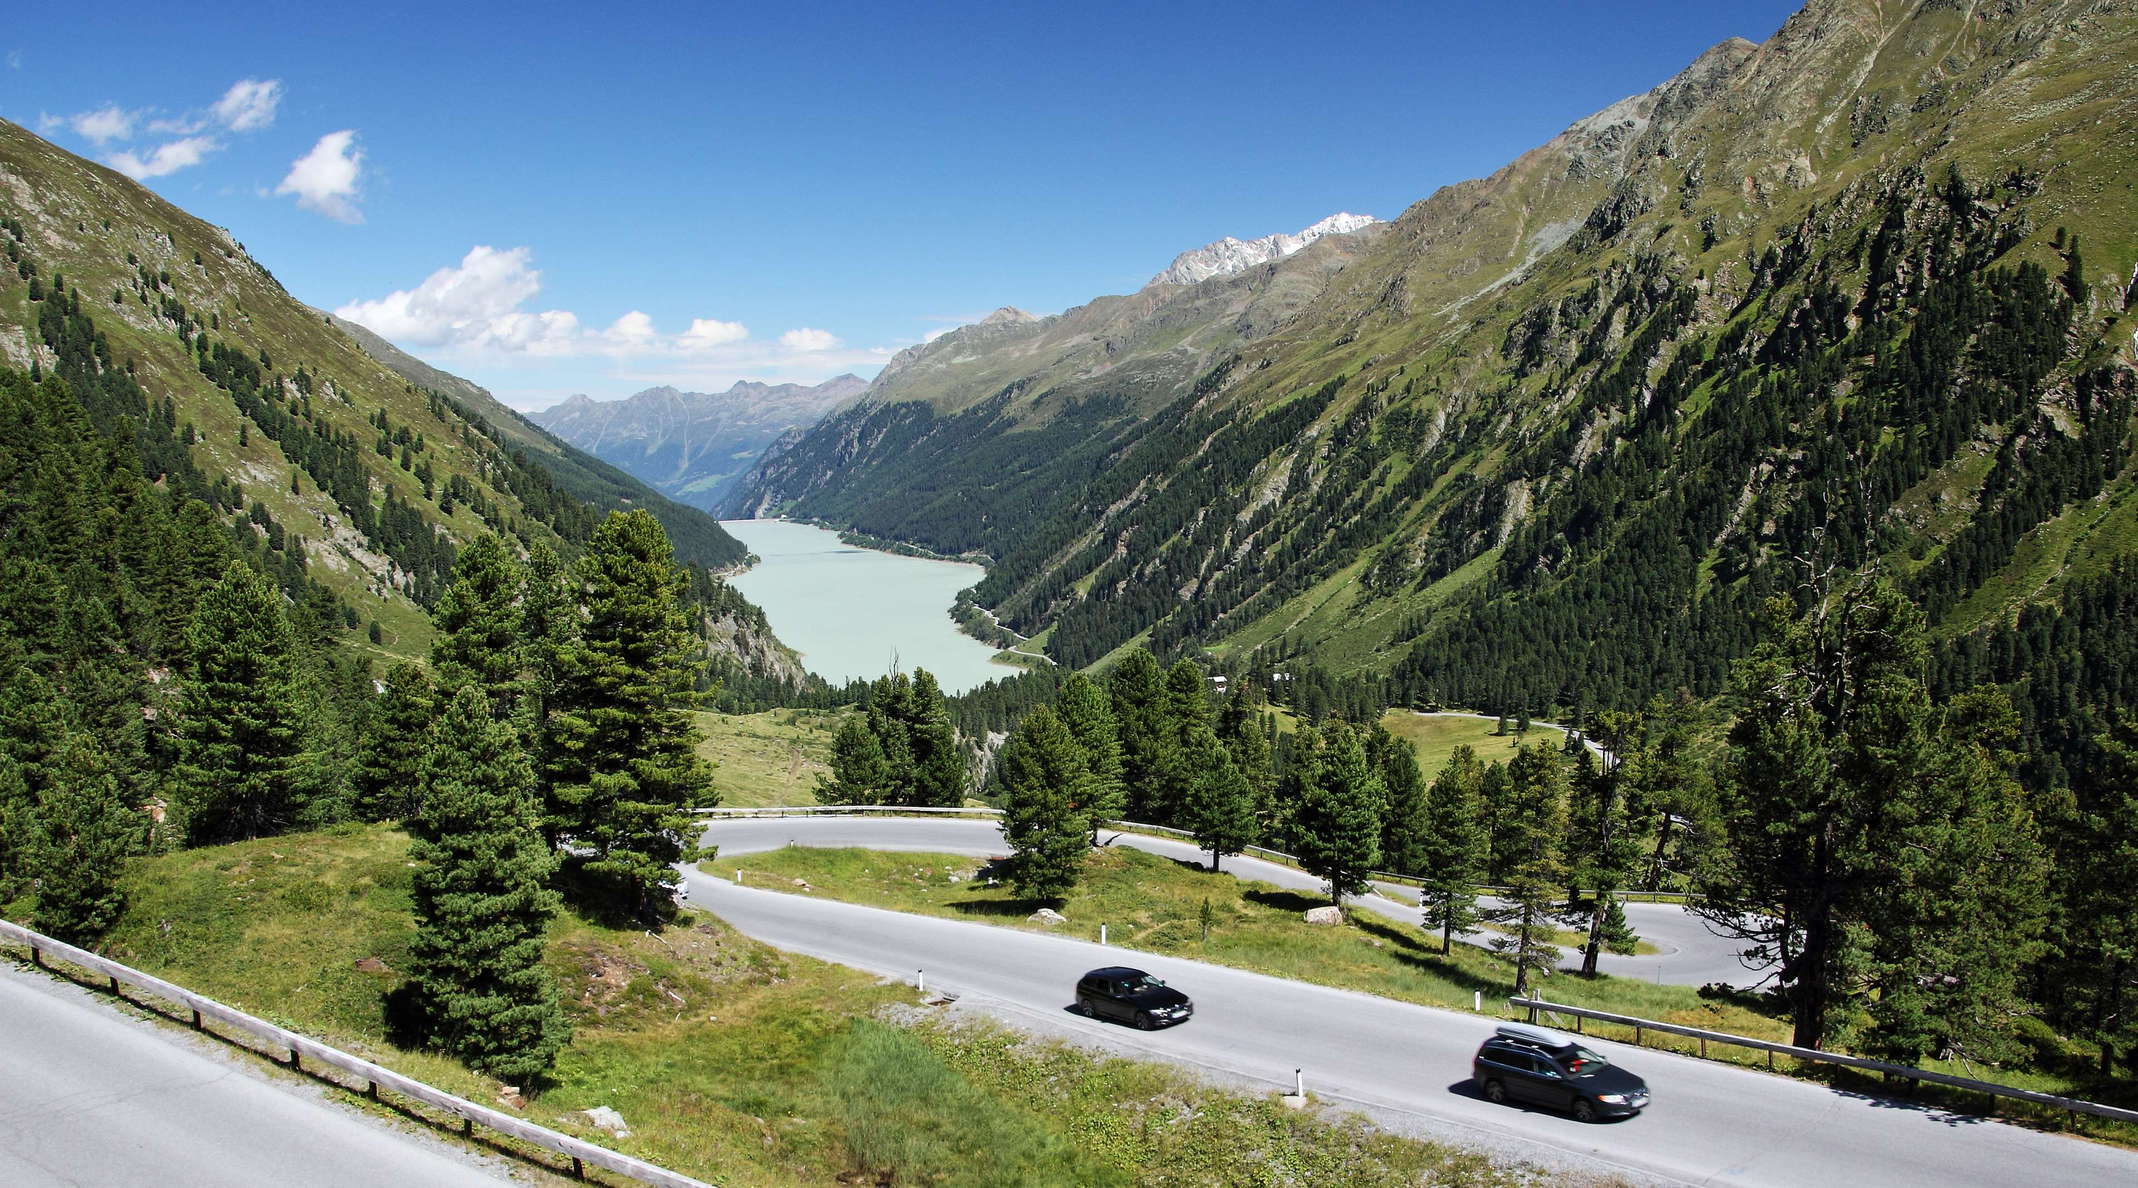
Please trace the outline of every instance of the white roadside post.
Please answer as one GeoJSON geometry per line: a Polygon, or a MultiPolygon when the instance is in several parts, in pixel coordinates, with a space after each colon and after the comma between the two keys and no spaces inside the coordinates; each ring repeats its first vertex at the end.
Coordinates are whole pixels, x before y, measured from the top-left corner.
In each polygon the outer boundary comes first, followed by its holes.
{"type": "Polygon", "coordinates": [[[1107,925],[1102,923],[1100,927],[1099,943],[1103,945],[1107,944],[1107,925]]]}

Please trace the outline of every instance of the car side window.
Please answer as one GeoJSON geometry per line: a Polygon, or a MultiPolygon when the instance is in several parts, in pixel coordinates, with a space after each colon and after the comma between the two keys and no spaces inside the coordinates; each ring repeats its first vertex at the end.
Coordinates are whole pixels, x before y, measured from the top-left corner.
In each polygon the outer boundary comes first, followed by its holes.
{"type": "Polygon", "coordinates": [[[1527,1072],[1533,1071],[1532,1059],[1528,1054],[1506,1049],[1493,1049],[1488,1051],[1488,1059],[1516,1071],[1527,1072]]]}

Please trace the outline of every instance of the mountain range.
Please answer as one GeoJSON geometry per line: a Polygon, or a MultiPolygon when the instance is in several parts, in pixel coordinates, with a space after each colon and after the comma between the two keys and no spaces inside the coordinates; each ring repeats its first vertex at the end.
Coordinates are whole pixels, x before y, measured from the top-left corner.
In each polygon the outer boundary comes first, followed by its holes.
{"type": "Polygon", "coordinates": [[[535,422],[567,442],[626,471],[680,502],[708,510],[717,507],[732,485],[772,443],[791,430],[805,428],[866,389],[868,382],[846,373],[814,386],[740,381],[721,393],[684,392],[669,386],[654,387],[619,401],[595,401],[583,393],[531,416],[535,422]]]}
{"type": "Polygon", "coordinates": [[[1759,606],[1829,569],[1880,568],[1923,605],[1958,656],[2033,609],[2052,614],[2128,576],[2138,545],[2138,485],[2130,469],[2138,158],[2138,20],[2129,4],[1813,1],[1764,43],[1719,43],[1665,83],[1584,118],[1488,177],[1444,187],[1400,215],[1234,273],[1098,299],[1050,318],[1001,315],[902,353],[859,401],[768,453],[725,505],[729,513],[802,515],[933,549],[993,556],[979,602],[1066,665],[1096,664],[1134,643],[1256,665],[1311,662],[1381,682],[1398,698],[1508,709],[1621,705],[1676,688],[1713,693],[1755,637],[1759,606]]]}

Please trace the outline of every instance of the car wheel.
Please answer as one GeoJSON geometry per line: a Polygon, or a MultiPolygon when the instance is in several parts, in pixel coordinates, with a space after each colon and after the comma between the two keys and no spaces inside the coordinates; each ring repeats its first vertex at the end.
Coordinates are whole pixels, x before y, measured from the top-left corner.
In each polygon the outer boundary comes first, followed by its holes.
{"type": "Polygon", "coordinates": [[[1573,1107],[1573,1116],[1579,1123],[1590,1123],[1596,1121],[1598,1116],[1596,1106],[1586,1098],[1576,1098],[1573,1107]]]}
{"type": "Polygon", "coordinates": [[[1506,1104],[1506,1093],[1503,1084],[1496,1080],[1488,1080],[1483,1087],[1483,1092],[1486,1099],[1493,1104],[1506,1104]]]}
{"type": "Polygon", "coordinates": [[[1139,1029],[1147,1031],[1154,1029],[1156,1020],[1147,1012],[1138,1012],[1135,1018],[1136,1025],[1139,1029]]]}
{"type": "Polygon", "coordinates": [[[1093,1004],[1090,1000],[1080,998],[1076,1005],[1077,1011],[1086,1018],[1095,1018],[1096,1012],[1093,1004]]]}

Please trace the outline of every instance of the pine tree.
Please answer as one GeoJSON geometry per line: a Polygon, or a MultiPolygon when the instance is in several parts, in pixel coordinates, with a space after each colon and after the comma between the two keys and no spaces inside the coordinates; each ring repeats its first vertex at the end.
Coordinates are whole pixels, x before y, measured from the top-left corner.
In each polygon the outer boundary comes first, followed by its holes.
{"type": "Polygon", "coordinates": [[[1088,797],[1088,773],[1080,747],[1050,708],[1042,706],[1028,713],[1004,743],[997,760],[997,776],[1003,808],[1002,827],[1005,840],[1011,849],[1010,878],[1019,895],[1030,900],[1061,900],[1076,884],[1088,846],[1088,822],[1075,811],[1074,804],[1088,797]]]}
{"type": "Polygon", "coordinates": [[[564,656],[551,717],[558,761],[553,787],[573,849],[567,860],[599,904],[637,922],[656,923],[672,915],[674,889],[681,883],[675,865],[699,854],[693,809],[717,802],[708,765],[694,753],[699,735],[686,710],[699,650],[682,599],[686,577],[674,564],[667,536],[650,512],[612,512],[590,539],[579,569],[587,606],[580,638],[564,656]]]}
{"type": "Polygon", "coordinates": [[[1891,956],[1864,952],[1860,938],[1936,929],[1934,916],[1959,902],[1934,888],[1944,878],[2002,877],[1977,868],[1980,856],[1940,818],[1979,799],[1976,794],[1938,786],[1953,761],[1978,770],[1961,784],[1980,780],[1980,756],[1941,754],[1923,676],[1927,655],[1921,611],[1873,572],[1849,578],[1831,592],[1815,583],[1802,616],[1781,599],[1769,605],[1770,636],[1738,670],[1737,685],[1743,709],[1730,734],[1731,748],[1718,789],[1727,819],[1727,853],[1703,873],[1697,910],[1729,934],[1752,941],[1756,953],[1780,962],[1779,979],[1789,997],[1797,1046],[1823,1047],[1861,996],[1867,961],[1891,964],[1891,956]],[[1915,877],[1924,845],[1937,861],[1957,864],[1933,878],[1915,877]]]}
{"type": "Polygon", "coordinates": [[[1183,658],[1167,671],[1158,717],[1158,746],[1148,770],[1149,803],[1147,821],[1172,826],[1185,826],[1188,819],[1189,803],[1200,775],[1217,745],[1207,699],[1207,677],[1195,662],[1183,658]]]}
{"type": "Polygon", "coordinates": [[[967,765],[937,681],[924,669],[916,668],[908,700],[905,732],[911,756],[910,791],[902,803],[934,807],[954,807],[963,804],[967,787],[967,765]]]}
{"type": "Polygon", "coordinates": [[[1332,904],[1341,908],[1344,896],[1363,893],[1368,887],[1367,876],[1379,860],[1379,841],[1386,794],[1379,776],[1368,763],[1356,731],[1341,719],[1331,719],[1320,731],[1309,757],[1294,824],[1296,853],[1304,870],[1328,881],[1332,904]]]}
{"type": "Polygon", "coordinates": [[[1484,766],[1467,745],[1458,748],[1435,778],[1427,793],[1426,828],[1421,838],[1423,926],[1441,933],[1443,954],[1449,952],[1454,934],[1468,931],[1481,917],[1477,908],[1478,886],[1485,876],[1491,840],[1484,818],[1484,766]]]}
{"type": "Polygon", "coordinates": [[[2138,720],[2126,712],[2094,740],[2095,753],[2058,823],[2061,834],[2084,842],[2067,842],[2067,849],[2083,844],[2084,862],[2066,863],[2058,872],[2060,907],[2056,931],[2056,954],[2046,970],[2054,993],[2054,1014],[2068,1029],[2096,1045],[2101,1076],[2111,1075],[2121,1048],[2126,1068],[2138,1072],[2138,898],[2131,889],[2138,886],[2138,720]]]}
{"type": "Polygon", "coordinates": [[[389,668],[383,679],[384,690],[373,700],[360,737],[354,767],[355,814],[364,821],[402,820],[415,814],[419,769],[437,709],[436,697],[426,670],[412,663],[400,662],[389,668]]]}
{"type": "Polygon", "coordinates": [[[820,802],[830,804],[879,804],[891,777],[877,733],[871,729],[868,714],[861,712],[847,716],[834,736],[828,774],[818,776],[816,795],[820,802]]]}
{"type": "Polygon", "coordinates": [[[36,886],[31,922],[38,930],[73,944],[89,945],[117,922],[127,903],[122,877],[125,859],[141,850],[147,834],[147,819],[126,804],[118,780],[89,739],[78,736],[70,740],[47,768],[52,777],[33,815],[28,868],[36,886]]]}
{"type": "Polygon", "coordinates": [[[1993,688],[1965,693],[1938,710],[1936,726],[1919,736],[1928,752],[1920,762],[1920,797],[1885,849],[1887,878],[1866,907],[1871,1024],[1864,1044],[1869,1053],[1912,1065],[1928,1055],[1952,1052],[1992,1061],[2024,1055],[2007,1041],[2022,1010],[2021,973],[2044,949],[2040,939],[2047,912],[2045,854],[2024,792],[2013,775],[2018,761],[2019,721],[2004,693],[1993,688]]]}
{"type": "Polygon", "coordinates": [[[578,641],[581,624],[580,603],[572,574],[545,542],[531,544],[521,583],[519,630],[523,648],[526,729],[532,740],[538,801],[544,808],[544,835],[555,848],[565,823],[554,814],[557,806],[553,787],[561,762],[552,711],[557,699],[567,657],[578,641]]]}
{"type": "Polygon", "coordinates": [[[1108,689],[1120,745],[1121,778],[1124,785],[1128,817],[1152,823],[1163,823],[1153,819],[1163,783],[1173,763],[1168,746],[1171,736],[1167,728],[1167,704],[1164,675],[1155,658],[1145,648],[1131,648],[1108,677],[1108,689]]]}
{"type": "MultiPolygon", "coordinates": [[[[1624,777],[1624,761],[1616,755],[1609,768],[1599,764],[1593,752],[1576,742],[1575,770],[1571,778],[1566,846],[1571,884],[1568,897],[1569,913],[1585,930],[1581,976],[1594,978],[1601,950],[1623,955],[1635,952],[1639,940],[1625,920],[1622,896],[1643,859],[1634,823],[1645,818],[1645,806],[1633,802],[1635,786],[1624,777]]],[[[1607,730],[1624,735],[1624,715],[1604,714],[1607,730]]]]}
{"type": "Polygon", "coordinates": [[[527,688],[523,673],[526,651],[521,605],[523,574],[507,543],[494,532],[479,537],[455,558],[453,579],[439,598],[431,618],[437,630],[430,657],[437,686],[449,695],[462,684],[472,682],[482,689],[499,720],[517,720],[527,688]]]}
{"type": "Polygon", "coordinates": [[[277,591],[260,575],[233,560],[215,586],[205,592],[188,630],[185,682],[179,702],[176,763],[172,773],[175,812],[187,841],[197,845],[264,836],[293,827],[303,810],[295,785],[296,769],[306,742],[294,659],[294,640],[277,591]]]}
{"type": "Polygon", "coordinates": [[[1387,808],[1384,814],[1380,861],[1384,869],[1399,874],[1416,875],[1424,870],[1425,834],[1430,826],[1426,816],[1426,785],[1412,744],[1392,734],[1377,721],[1368,728],[1364,743],[1368,760],[1381,777],[1387,796],[1387,808]]]}
{"type": "Polygon", "coordinates": [[[1197,769],[1186,810],[1188,825],[1199,847],[1210,852],[1212,872],[1219,871],[1222,855],[1241,853],[1257,836],[1256,796],[1252,784],[1236,764],[1229,750],[1212,739],[1197,769]]]}
{"type": "Polygon", "coordinates": [[[1102,689],[1082,672],[1071,673],[1065,681],[1053,709],[1084,755],[1087,772],[1088,803],[1073,806],[1090,821],[1092,845],[1097,845],[1097,831],[1103,822],[1118,819],[1125,807],[1120,745],[1110,700],[1102,689]]]}
{"type": "Polygon", "coordinates": [[[1483,917],[1506,930],[1492,940],[1492,947],[1510,959],[1516,968],[1515,995],[1525,994],[1533,976],[1545,975],[1558,962],[1560,951],[1549,941],[1562,907],[1557,893],[1564,886],[1567,870],[1561,850],[1564,834],[1566,775],[1551,746],[1542,743],[1521,748],[1508,766],[1509,803],[1507,867],[1503,875],[1505,890],[1483,917]]]}
{"type": "Polygon", "coordinates": [[[533,775],[517,731],[501,720],[479,685],[462,684],[439,719],[422,766],[421,816],[414,821],[411,858],[419,865],[411,884],[415,924],[405,996],[413,1025],[426,1041],[482,1071],[524,1087],[550,1070],[569,1033],[542,959],[544,932],[557,907],[557,895],[547,887],[556,860],[539,834],[533,775]]]}

